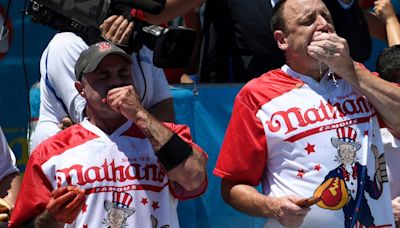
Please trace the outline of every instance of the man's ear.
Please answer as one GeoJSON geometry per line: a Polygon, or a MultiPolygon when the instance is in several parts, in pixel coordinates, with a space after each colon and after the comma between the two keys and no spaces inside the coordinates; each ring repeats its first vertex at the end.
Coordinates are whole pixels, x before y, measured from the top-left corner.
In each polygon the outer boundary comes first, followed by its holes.
{"type": "Polygon", "coordinates": [[[284,32],[281,30],[275,30],[273,34],[275,39],[277,42],[278,47],[283,51],[286,51],[288,48],[287,38],[285,36],[284,32]]]}
{"type": "Polygon", "coordinates": [[[78,81],[75,81],[75,87],[79,93],[82,97],[86,98],[85,95],[84,86],[83,88],[82,82],[78,81]]]}

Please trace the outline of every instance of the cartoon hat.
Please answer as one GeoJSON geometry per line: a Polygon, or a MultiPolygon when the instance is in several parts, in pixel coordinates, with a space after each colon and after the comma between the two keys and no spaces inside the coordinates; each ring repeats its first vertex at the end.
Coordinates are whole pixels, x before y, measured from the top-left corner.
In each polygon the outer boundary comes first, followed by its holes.
{"type": "Polygon", "coordinates": [[[336,130],[338,138],[332,137],[331,140],[332,145],[336,148],[341,145],[343,144],[352,145],[356,150],[356,151],[360,149],[361,148],[361,144],[360,143],[355,141],[357,136],[357,133],[353,128],[349,127],[342,127],[344,128],[339,128],[336,130]]]}
{"type": "Polygon", "coordinates": [[[108,211],[112,208],[117,208],[124,211],[128,214],[128,216],[132,215],[135,211],[135,209],[133,208],[129,208],[130,205],[133,200],[133,198],[129,193],[123,192],[113,192],[113,198],[112,202],[105,200],[104,205],[105,210],[108,211]]]}

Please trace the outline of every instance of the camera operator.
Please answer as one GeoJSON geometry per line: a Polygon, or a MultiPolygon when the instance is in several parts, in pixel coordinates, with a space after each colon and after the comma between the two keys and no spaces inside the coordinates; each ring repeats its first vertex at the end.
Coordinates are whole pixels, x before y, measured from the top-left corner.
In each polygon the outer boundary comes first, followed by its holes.
{"type": "MultiPolygon", "coordinates": [[[[83,39],[74,33],[70,32],[62,32],[55,35],[42,54],[40,66],[41,76],[41,103],[38,123],[33,135],[30,148],[33,149],[44,140],[60,131],[59,125],[62,121],[64,117],[68,117],[75,123],[79,123],[85,115],[84,111],[85,101],[74,88],[74,82],[76,79],[74,73],[74,65],[80,54],[84,50],[88,48],[88,46],[83,39]]],[[[172,97],[163,71],[152,64],[153,54],[147,47],[143,47],[139,52],[132,54],[133,70],[133,78],[143,106],[155,117],[161,121],[174,122],[175,117],[174,114],[172,97]]],[[[126,44],[133,31],[134,23],[130,22],[122,16],[116,15],[112,15],[104,20],[100,27],[103,38],[117,44],[126,44]]],[[[152,15],[148,13],[140,11],[140,19],[152,24],[158,24],[172,19],[187,12],[201,4],[203,0],[167,0],[165,9],[159,15],[152,15]]]]}

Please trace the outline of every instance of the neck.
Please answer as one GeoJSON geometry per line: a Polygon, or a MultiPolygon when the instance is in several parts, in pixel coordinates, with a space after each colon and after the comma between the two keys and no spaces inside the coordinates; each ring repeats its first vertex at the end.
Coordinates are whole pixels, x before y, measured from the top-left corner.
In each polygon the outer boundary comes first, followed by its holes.
{"type": "Polygon", "coordinates": [[[121,119],[117,121],[116,120],[114,121],[109,119],[105,120],[98,120],[88,117],[89,121],[90,122],[94,125],[101,129],[104,132],[109,135],[111,134],[122,125],[128,120],[126,119],[121,119]]]}
{"type": "Polygon", "coordinates": [[[89,122],[101,129],[104,132],[109,135],[111,134],[122,125],[128,120],[123,116],[121,115],[110,116],[104,115],[105,116],[97,115],[93,115],[89,108],[88,110],[87,108],[87,115],[89,122]]]}
{"type": "Polygon", "coordinates": [[[290,68],[298,73],[312,77],[314,80],[319,82],[324,74],[328,70],[328,66],[323,63],[319,62],[318,62],[314,60],[315,64],[314,63],[310,63],[300,64],[304,62],[305,61],[292,60],[288,58],[286,60],[287,64],[290,68]],[[309,65],[312,64],[311,66],[309,65]]]}

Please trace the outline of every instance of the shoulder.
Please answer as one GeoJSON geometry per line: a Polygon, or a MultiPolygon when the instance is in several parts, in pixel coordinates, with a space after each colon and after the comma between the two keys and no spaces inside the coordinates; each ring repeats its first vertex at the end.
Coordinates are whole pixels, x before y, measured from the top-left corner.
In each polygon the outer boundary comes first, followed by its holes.
{"type": "Polygon", "coordinates": [[[241,90],[237,95],[236,100],[239,100],[245,103],[250,107],[257,108],[275,98],[284,94],[289,91],[299,87],[305,83],[297,79],[290,76],[280,69],[276,69],[268,72],[248,82],[241,90]]]}
{"type": "Polygon", "coordinates": [[[49,43],[48,47],[57,47],[64,48],[78,46],[85,46],[87,47],[86,43],[84,42],[82,38],[71,32],[60,32],[62,33],[57,33],[51,40],[49,43]]]}
{"type": "Polygon", "coordinates": [[[82,38],[71,32],[63,32],[61,33],[57,33],[48,44],[47,49],[49,50],[49,54],[54,53],[58,55],[68,55],[72,53],[76,55],[77,54],[79,54],[84,50],[88,48],[87,44],[82,40],[82,38]]]}
{"type": "Polygon", "coordinates": [[[70,127],[49,138],[36,147],[32,153],[32,154],[40,163],[48,160],[52,157],[63,153],[69,149],[83,144],[88,141],[98,137],[97,135],[86,129],[79,124],[70,127]]]}

